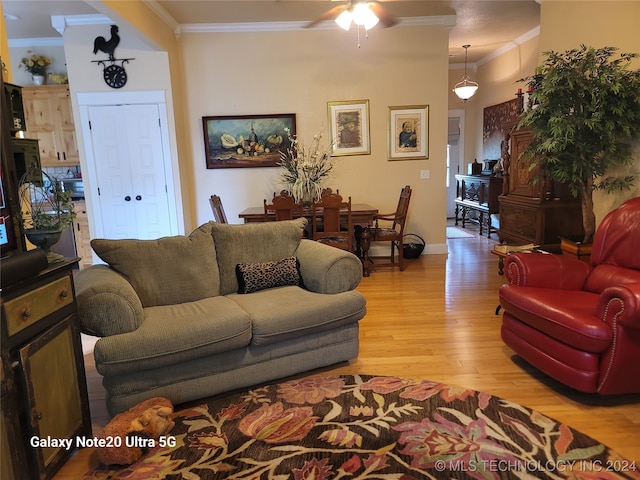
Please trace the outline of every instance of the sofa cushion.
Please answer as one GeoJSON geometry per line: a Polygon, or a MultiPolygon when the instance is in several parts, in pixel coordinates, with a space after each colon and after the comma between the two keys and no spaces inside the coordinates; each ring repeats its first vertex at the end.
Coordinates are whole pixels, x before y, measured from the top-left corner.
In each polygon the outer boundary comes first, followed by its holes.
{"type": "Polygon", "coordinates": [[[299,270],[299,260],[295,257],[288,257],[278,261],[258,263],[245,263],[236,265],[236,274],[239,286],[238,293],[243,294],[252,293],[257,291],[280,286],[301,286],[301,276],[299,270]]]}
{"type": "Polygon", "coordinates": [[[239,288],[236,273],[236,265],[244,263],[259,263],[279,260],[293,256],[300,242],[307,222],[304,217],[296,220],[235,225],[213,223],[212,227],[216,256],[220,274],[220,291],[222,295],[238,292],[239,288]]]}
{"type": "Polygon", "coordinates": [[[135,289],[144,307],[168,305],[199,300],[219,294],[220,283],[211,231],[211,226],[215,222],[210,222],[201,226],[188,236],[177,236],[165,237],[153,240],[138,240],[128,239],[118,240],[94,239],[90,244],[98,256],[112,268],[126,277],[135,289]]]}
{"type": "Polygon", "coordinates": [[[216,296],[193,302],[172,305],[151,307],[144,309],[144,321],[134,332],[102,338],[94,346],[95,365],[100,374],[108,376],[178,364],[191,360],[245,347],[251,342],[251,324],[249,315],[234,302],[222,296],[216,296]]]}
{"type": "Polygon", "coordinates": [[[282,341],[304,336],[313,333],[336,328],[351,323],[355,323],[366,315],[366,303],[365,298],[360,292],[351,291],[330,295],[315,293],[293,286],[288,286],[264,290],[245,295],[231,294],[226,297],[239,304],[249,315],[252,320],[252,345],[261,346],[269,345],[282,341]]]}

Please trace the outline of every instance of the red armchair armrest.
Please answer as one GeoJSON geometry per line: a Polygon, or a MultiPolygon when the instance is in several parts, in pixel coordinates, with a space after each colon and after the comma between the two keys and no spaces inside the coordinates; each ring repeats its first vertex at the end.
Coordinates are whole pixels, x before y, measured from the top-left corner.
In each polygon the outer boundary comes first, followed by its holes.
{"type": "Polygon", "coordinates": [[[628,328],[640,331],[640,283],[628,283],[630,284],[617,285],[606,288],[600,295],[598,306],[597,316],[606,322],[613,328],[615,324],[624,328],[628,328]]]}
{"type": "Polygon", "coordinates": [[[554,289],[575,290],[581,290],[592,268],[589,264],[572,257],[560,255],[529,253],[512,253],[505,258],[504,265],[505,276],[510,283],[516,285],[554,289]]]}

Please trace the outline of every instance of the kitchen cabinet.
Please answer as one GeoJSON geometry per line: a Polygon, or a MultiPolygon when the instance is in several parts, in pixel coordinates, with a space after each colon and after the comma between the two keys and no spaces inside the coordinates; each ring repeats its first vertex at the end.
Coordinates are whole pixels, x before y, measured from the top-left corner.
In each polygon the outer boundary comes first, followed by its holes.
{"type": "Polygon", "coordinates": [[[26,138],[35,138],[39,140],[41,166],[46,167],[75,166],[80,164],[73,116],[68,85],[52,85],[50,86],[36,86],[24,87],[22,93],[22,100],[25,112],[25,120],[28,127],[26,138]]]}
{"type": "Polygon", "coordinates": [[[78,259],[68,259],[50,266],[36,275],[2,288],[2,364],[4,368],[2,410],[3,432],[2,464],[13,473],[6,478],[34,479],[50,479],[75,450],[77,438],[92,436],[89,407],[72,272],[78,259]],[[70,448],[45,442],[33,445],[32,439],[49,439],[70,440],[70,448]]]}
{"type": "Polygon", "coordinates": [[[79,268],[83,268],[92,265],[92,250],[90,244],[90,240],[87,211],[85,202],[76,202],[74,205],[74,210],[76,214],[74,221],[74,232],[77,256],[80,257],[79,268]]]}

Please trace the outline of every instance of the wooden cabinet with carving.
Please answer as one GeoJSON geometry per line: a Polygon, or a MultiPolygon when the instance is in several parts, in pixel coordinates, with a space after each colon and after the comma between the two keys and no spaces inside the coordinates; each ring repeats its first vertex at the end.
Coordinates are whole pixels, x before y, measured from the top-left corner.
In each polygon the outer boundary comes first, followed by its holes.
{"type": "Polygon", "coordinates": [[[76,214],[74,221],[74,233],[77,256],[80,257],[79,268],[83,268],[92,265],[92,250],[90,244],[90,239],[88,221],[88,217],[85,202],[76,202],[74,205],[74,210],[76,214]]]}
{"type": "Polygon", "coordinates": [[[527,127],[517,128],[517,122],[509,122],[503,126],[505,142],[509,150],[503,153],[504,180],[502,195],[498,198],[500,226],[498,233],[500,241],[513,244],[525,244],[532,243],[548,247],[560,245],[560,237],[569,237],[582,234],[582,226],[580,200],[572,197],[566,185],[552,181],[540,173],[539,166],[532,168],[531,161],[522,155],[534,137],[527,127]]]}
{"type": "Polygon", "coordinates": [[[43,167],[70,166],[79,166],[79,157],[73,116],[68,85],[53,85],[49,86],[23,87],[23,103],[25,111],[25,118],[27,126],[26,137],[39,139],[41,163],[43,167]]]}

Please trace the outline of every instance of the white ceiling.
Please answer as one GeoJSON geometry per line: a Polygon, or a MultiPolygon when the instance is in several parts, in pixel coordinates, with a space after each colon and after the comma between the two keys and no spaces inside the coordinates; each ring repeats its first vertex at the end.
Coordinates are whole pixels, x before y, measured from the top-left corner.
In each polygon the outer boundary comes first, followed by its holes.
{"type": "MultiPolygon", "coordinates": [[[[471,44],[468,54],[470,63],[479,62],[500,50],[514,46],[519,39],[526,38],[539,26],[540,5],[537,0],[449,0],[443,1],[395,0],[379,1],[389,13],[401,20],[400,24],[391,28],[402,28],[402,20],[419,17],[456,15],[456,23],[450,33],[449,49],[450,63],[459,64],[464,62],[464,44],[471,44]]],[[[146,3],[158,5],[167,12],[171,23],[183,27],[192,25],[257,22],[309,22],[334,6],[347,3],[321,0],[142,0],[146,3]]],[[[51,25],[51,15],[69,15],[108,14],[99,2],[88,3],[81,0],[2,0],[8,39],[50,38],[61,36],[51,25]]]]}

